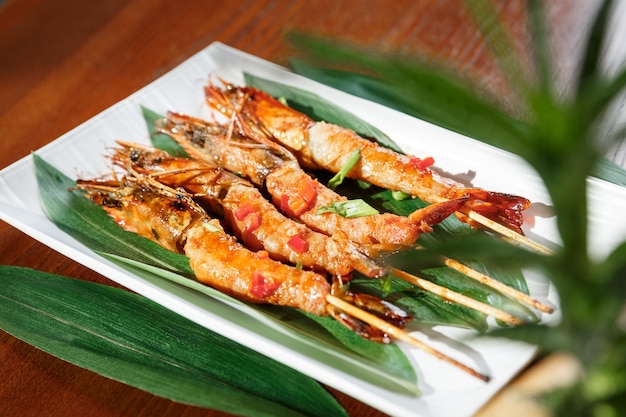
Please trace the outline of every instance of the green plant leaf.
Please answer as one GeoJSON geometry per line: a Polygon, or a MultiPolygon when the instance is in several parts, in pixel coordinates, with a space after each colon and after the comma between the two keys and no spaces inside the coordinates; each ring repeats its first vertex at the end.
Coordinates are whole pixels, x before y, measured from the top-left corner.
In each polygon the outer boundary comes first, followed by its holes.
{"type": "MultiPolygon", "coordinates": [[[[536,133],[532,124],[513,118],[485,98],[485,94],[478,93],[475,87],[469,87],[456,76],[441,68],[433,68],[414,58],[377,54],[373,52],[360,50],[349,45],[342,45],[308,35],[293,33],[289,38],[308,59],[290,59],[292,68],[297,73],[338,89],[381,104],[469,137],[521,155],[534,154],[525,142],[536,133]],[[343,66],[369,69],[369,74],[342,69],[343,66]]],[[[626,187],[626,170],[605,158],[600,158],[590,175],[626,187]]],[[[605,89],[615,91],[619,83],[615,82],[605,89]]]]}
{"type": "Polygon", "coordinates": [[[80,191],[69,191],[76,186],[75,182],[64,175],[37,155],[33,154],[36,175],[40,200],[45,213],[52,222],[79,241],[93,250],[121,255],[141,262],[153,265],[191,277],[193,273],[186,257],[166,250],[157,244],[132,233],[126,232],[111,219],[102,208],[94,204],[82,196],[80,191]]]}
{"type": "Polygon", "coordinates": [[[154,145],[154,146],[167,152],[171,155],[176,156],[186,157],[188,156],[185,150],[178,143],[168,136],[158,132],[155,125],[155,121],[163,118],[163,116],[143,106],[141,108],[142,114],[147,126],[151,141],[154,145]]]}
{"type": "Polygon", "coordinates": [[[584,55],[582,59],[582,66],[576,88],[576,92],[579,96],[584,95],[586,91],[596,79],[600,63],[605,40],[605,35],[613,4],[613,0],[604,0],[601,5],[589,33],[586,46],[584,49],[584,55]]]}
{"type": "Polygon", "coordinates": [[[348,415],[329,393],[313,380],[291,369],[206,329],[145,298],[117,288],[67,278],[18,267],[0,266],[0,325],[5,331],[26,342],[57,357],[110,378],[178,402],[249,416],[307,416],[348,415]]]}
{"type": "Polygon", "coordinates": [[[530,26],[530,31],[535,48],[533,48],[534,56],[534,60],[536,64],[540,89],[551,96],[554,94],[552,81],[553,73],[553,67],[552,58],[550,54],[549,37],[545,20],[545,14],[541,2],[537,0],[532,0],[528,3],[530,26]]]}
{"type": "Polygon", "coordinates": [[[252,307],[196,281],[186,256],[168,251],[151,241],[121,228],[109,217],[103,209],[84,197],[79,191],[68,192],[76,184],[36,154],[33,157],[42,205],[51,220],[67,233],[99,254],[122,265],[134,273],[148,272],[151,276],[172,281],[210,296],[237,308],[246,314],[258,319],[303,343],[312,344],[317,350],[336,357],[337,366],[345,366],[346,372],[356,372],[387,388],[415,395],[418,391],[415,371],[401,349],[396,344],[384,345],[363,340],[357,343],[310,333],[311,328],[345,337],[346,332],[336,332],[334,319],[319,320],[317,327],[305,323],[308,319],[304,316],[287,324],[288,328],[275,319],[280,318],[273,309],[274,321],[268,322],[269,311],[264,317],[259,313],[264,307],[260,306],[252,307]]]}

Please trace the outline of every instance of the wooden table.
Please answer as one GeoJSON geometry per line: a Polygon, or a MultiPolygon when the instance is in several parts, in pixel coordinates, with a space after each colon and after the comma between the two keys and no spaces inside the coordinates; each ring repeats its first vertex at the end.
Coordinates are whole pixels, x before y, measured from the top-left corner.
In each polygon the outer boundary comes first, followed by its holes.
{"type": "MultiPolygon", "coordinates": [[[[358,0],[348,1],[326,0],[177,0],[112,0],[96,2],[65,0],[3,0],[0,7],[0,169],[46,144],[163,74],[213,41],[219,41],[282,65],[293,52],[284,42],[283,35],[288,30],[298,29],[383,48],[399,48],[453,64],[494,91],[506,92],[506,87],[475,28],[468,20],[460,0],[358,0]]],[[[0,416],[148,416],[161,415],[196,416],[223,416],[227,414],[174,403],[109,380],[56,359],[4,333],[0,333],[0,416]]],[[[72,277],[113,285],[110,281],[66,258],[2,222],[0,226],[0,264],[25,266],[72,277]]],[[[578,31],[571,31],[588,20],[595,1],[569,0],[550,2],[550,19],[558,47],[556,51],[566,79],[579,39],[578,31]]],[[[528,50],[523,1],[499,1],[502,16],[522,53],[528,50]]],[[[352,416],[383,416],[380,412],[336,391],[332,391],[352,416]]]]}

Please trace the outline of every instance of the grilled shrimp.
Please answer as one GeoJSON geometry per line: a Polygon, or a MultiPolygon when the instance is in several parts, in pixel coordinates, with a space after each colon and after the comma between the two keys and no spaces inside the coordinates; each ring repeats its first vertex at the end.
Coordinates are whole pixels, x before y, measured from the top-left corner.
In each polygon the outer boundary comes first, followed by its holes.
{"type": "Polygon", "coordinates": [[[267,190],[277,207],[288,216],[299,220],[311,228],[331,236],[344,236],[366,250],[373,247],[379,250],[393,250],[399,247],[413,245],[422,232],[431,232],[431,226],[437,224],[461,207],[467,197],[460,198],[437,204],[416,211],[407,217],[384,213],[353,218],[348,218],[333,212],[318,212],[323,208],[348,199],[321,184],[301,169],[291,152],[272,142],[266,143],[240,134],[224,126],[183,115],[170,113],[167,119],[158,121],[157,128],[174,139],[193,157],[224,168],[248,178],[252,183],[267,190]]]}
{"type": "Polygon", "coordinates": [[[367,276],[374,278],[382,276],[385,272],[364,254],[351,242],[345,239],[333,238],[310,229],[304,225],[284,216],[249,182],[229,172],[198,160],[172,157],[165,152],[147,146],[120,142],[120,147],[115,150],[112,156],[113,162],[123,168],[129,167],[138,172],[147,175],[172,188],[182,188],[199,201],[206,203],[211,210],[225,219],[238,237],[253,251],[266,250],[272,258],[294,264],[300,263],[304,267],[327,272],[334,276],[348,278],[355,269],[367,276]]]}
{"type": "MultiPolygon", "coordinates": [[[[288,148],[305,167],[325,169],[336,173],[342,169],[353,152],[360,151],[360,160],[346,175],[351,178],[362,180],[387,189],[402,191],[432,204],[469,195],[460,211],[465,214],[474,211],[521,234],[523,220],[522,211],[529,207],[530,202],[525,198],[508,194],[488,191],[478,188],[468,188],[438,174],[430,168],[433,162],[432,158],[421,159],[414,156],[400,154],[361,137],[353,131],[330,123],[318,122],[278,101],[266,93],[254,88],[228,85],[223,89],[210,85],[205,88],[207,103],[213,108],[238,121],[239,127],[245,134],[270,137],[288,148]]],[[[468,216],[462,215],[460,219],[472,224],[468,216]]]]}
{"type": "Polygon", "coordinates": [[[226,233],[218,220],[212,218],[185,193],[157,185],[148,179],[128,175],[121,180],[77,180],[78,187],[86,191],[86,196],[99,205],[125,230],[136,233],[157,243],[166,249],[186,255],[198,280],[236,298],[253,303],[262,303],[293,307],[320,316],[330,315],[365,338],[384,343],[390,342],[390,338],[382,331],[346,314],[329,303],[326,299],[330,293],[354,304],[368,309],[395,326],[403,327],[413,318],[400,309],[387,302],[368,295],[342,291],[337,281],[332,285],[321,275],[315,272],[296,268],[271,259],[265,251],[254,252],[249,250],[230,235],[226,233]]]}
{"type": "Polygon", "coordinates": [[[228,294],[244,300],[256,303],[268,303],[296,307],[316,315],[324,315],[326,310],[325,296],[332,290],[325,277],[310,271],[296,269],[271,259],[262,253],[251,252],[226,233],[218,221],[209,217],[203,210],[182,194],[165,195],[149,184],[140,182],[131,177],[127,177],[122,181],[78,181],[78,187],[87,190],[87,196],[102,207],[123,228],[154,241],[169,250],[182,253],[189,257],[191,266],[198,280],[228,294]]]}

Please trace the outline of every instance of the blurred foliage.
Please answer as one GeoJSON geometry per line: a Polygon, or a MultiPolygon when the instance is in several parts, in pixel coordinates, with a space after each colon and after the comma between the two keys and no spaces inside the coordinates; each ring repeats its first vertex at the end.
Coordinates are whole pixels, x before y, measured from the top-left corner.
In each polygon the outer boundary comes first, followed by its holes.
{"type": "Polygon", "coordinates": [[[554,284],[560,294],[562,319],[555,326],[531,325],[519,328],[498,330],[499,335],[531,342],[542,347],[543,352],[564,351],[574,354],[584,367],[584,377],[572,386],[552,392],[545,400],[556,416],[621,416],[626,410],[626,328],[624,324],[626,287],[626,242],[619,245],[602,260],[592,259],[589,252],[587,185],[588,175],[599,175],[621,185],[626,185],[624,172],[602,157],[602,146],[608,146],[624,139],[624,127],[607,128],[607,109],[623,91],[626,81],[626,70],[622,69],[610,77],[601,68],[601,53],[606,41],[608,22],[613,5],[611,0],[602,2],[591,26],[579,65],[579,72],[567,95],[557,89],[542,1],[532,0],[527,1],[528,22],[533,44],[533,70],[528,75],[518,60],[510,39],[489,0],[467,0],[466,4],[519,102],[513,112],[504,109],[484,91],[448,70],[427,64],[421,57],[382,53],[305,34],[290,34],[301,55],[291,61],[296,72],[338,88],[373,100],[520,155],[536,170],[549,191],[562,244],[552,256],[533,255],[522,249],[509,247],[506,251],[499,240],[464,243],[462,239],[422,252],[420,256],[483,256],[487,254],[513,256],[526,266],[541,268],[554,284]]]}

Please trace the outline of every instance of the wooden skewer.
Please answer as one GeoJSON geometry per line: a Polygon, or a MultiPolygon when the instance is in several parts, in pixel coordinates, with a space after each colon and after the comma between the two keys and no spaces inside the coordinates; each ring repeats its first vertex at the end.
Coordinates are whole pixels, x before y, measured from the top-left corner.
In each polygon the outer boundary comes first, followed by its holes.
{"type": "Polygon", "coordinates": [[[506,227],[474,211],[470,211],[468,214],[469,218],[479,223],[495,232],[500,234],[514,241],[538,252],[544,255],[553,255],[554,251],[506,227]]]}
{"type": "Polygon", "coordinates": [[[490,377],[481,373],[429,346],[423,342],[413,337],[404,330],[390,324],[378,317],[363,310],[332,295],[328,295],[326,299],[332,305],[342,310],[346,313],[375,327],[383,331],[394,338],[405,342],[424,351],[433,355],[439,359],[447,362],[458,368],[483,381],[488,382],[490,377]]]}
{"type": "Polygon", "coordinates": [[[553,308],[539,301],[525,293],[517,290],[499,281],[477,271],[472,268],[457,261],[446,257],[442,257],[442,262],[447,266],[473,279],[499,291],[503,294],[533,307],[545,313],[551,313],[555,310],[553,308]]]}
{"type": "Polygon", "coordinates": [[[393,267],[389,270],[400,278],[425,290],[436,294],[445,299],[459,304],[493,317],[512,326],[524,325],[524,321],[508,313],[494,307],[458,293],[446,288],[433,283],[427,280],[393,267]]]}

